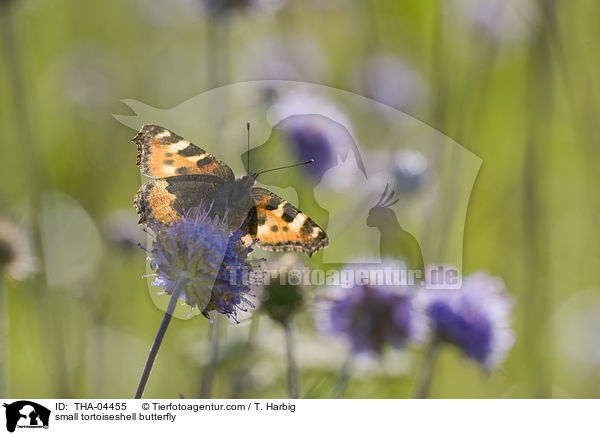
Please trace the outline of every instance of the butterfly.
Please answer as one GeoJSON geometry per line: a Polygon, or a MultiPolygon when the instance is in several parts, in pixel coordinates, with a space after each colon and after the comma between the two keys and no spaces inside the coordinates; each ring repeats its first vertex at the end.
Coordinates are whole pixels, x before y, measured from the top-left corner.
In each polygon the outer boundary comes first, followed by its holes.
{"type": "Polygon", "coordinates": [[[243,242],[249,244],[258,239],[257,246],[272,251],[299,251],[311,256],[328,245],[328,238],[324,230],[310,218],[292,204],[266,189],[254,186],[257,174],[248,174],[236,179],[230,167],[217,158],[166,128],[156,125],[144,125],[132,140],[137,146],[137,165],[143,175],[154,178],[141,186],[133,200],[141,224],[168,224],[189,210],[199,206],[210,207],[210,215],[223,217],[227,212],[227,221],[231,230],[241,229],[244,233],[243,242]]]}

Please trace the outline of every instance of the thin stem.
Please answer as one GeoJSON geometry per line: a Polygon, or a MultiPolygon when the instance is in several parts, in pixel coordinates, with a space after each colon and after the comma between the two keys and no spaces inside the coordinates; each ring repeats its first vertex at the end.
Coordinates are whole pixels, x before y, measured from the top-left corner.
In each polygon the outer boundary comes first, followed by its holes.
{"type": "Polygon", "coordinates": [[[155,360],[168,327],[180,295],[185,284],[185,280],[181,279],[176,283],[164,316],[156,336],[153,343],[141,376],[137,390],[134,397],[136,399],[142,398],[149,377],[155,360]]]}
{"type": "Polygon", "coordinates": [[[295,350],[293,332],[291,322],[290,320],[286,320],[283,324],[286,338],[286,342],[288,362],[288,392],[289,398],[297,399],[299,396],[299,391],[298,372],[296,354],[295,350]]]}
{"type": "MultiPolygon", "coordinates": [[[[15,119],[15,124],[18,130],[19,138],[19,144],[22,150],[21,156],[25,156],[22,161],[23,173],[29,181],[32,219],[34,251],[41,252],[41,237],[39,225],[40,197],[45,176],[45,169],[39,160],[40,153],[36,148],[36,141],[33,136],[34,128],[29,128],[32,124],[28,102],[31,96],[27,94],[26,75],[22,54],[24,50],[19,46],[15,30],[14,15],[10,5],[5,5],[4,9],[0,4],[0,27],[7,73],[11,85],[13,108],[15,119]]],[[[44,266],[42,256],[38,260],[39,268],[43,270],[44,266]]]]}
{"type": "Polygon", "coordinates": [[[350,379],[352,372],[354,364],[354,356],[352,352],[350,352],[347,357],[343,365],[340,370],[335,388],[331,398],[339,398],[343,397],[350,379]]]}
{"type": "Polygon", "coordinates": [[[8,378],[7,373],[8,359],[7,348],[8,350],[9,328],[8,305],[6,302],[6,296],[2,278],[0,275],[0,352],[0,397],[7,397],[8,390],[6,382],[8,378]]]}
{"type": "Polygon", "coordinates": [[[258,332],[259,322],[259,316],[255,314],[252,317],[250,321],[250,326],[247,340],[244,346],[243,355],[244,353],[244,358],[238,358],[238,365],[233,377],[231,398],[237,398],[241,397],[245,385],[245,381],[249,370],[252,365],[255,358],[254,351],[256,337],[258,332]]]}
{"type": "Polygon", "coordinates": [[[218,75],[219,71],[218,64],[218,52],[217,43],[218,25],[215,21],[211,20],[207,23],[206,31],[207,29],[206,44],[207,44],[206,51],[207,59],[206,57],[207,77],[208,85],[209,89],[215,89],[218,85],[218,75]]]}
{"type": "Polygon", "coordinates": [[[418,383],[417,392],[414,397],[420,399],[427,398],[433,378],[435,363],[436,363],[441,343],[437,338],[434,338],[429,345],[424,358],[418,383]]]}
{"type": "Polygon", "coordinates": [[[35,136],[36,129],[31,127],[34,123],[29,102],[33,100],[27,84],[26,51],[20,42],[17,30],[19,26],[15,24],[15,13],[11,2],[0,2],[0,43],[10,85],[14,122],[19,139],[22,172],[28,182],[31,222],[32,250],[37,253],[37,272],[29,282],[29,288],[35,300],[33,304],[41,321],[45,333],[49,335],[49,339],[44,340],[46,354],[50,356],[54,365],[53,370],[58,374],[53,377],[55,397],[72,397],[71,393],[65,391],[69,378],[61,349],[64,342],[64,334],[61,328],[56,329],[51,318],[60,319],[55,313],[46,307],[55,300],[47,293],[47,283],[40,222],[41,198],[42,189],[46,187],[46,167],[39,162],[41,153],[37,145],[39,141],[35,136]],[[52,312],[54,316],[47,314],[52,312]]]}
{"type": "Polygon", "coordinates": [[[201,381],[200,392],[200,398],[211,398],[211,392],[214,375],[219,357],[219,347],[220,325],[219,318],[215,316],[214,322],[209,329],[210,339],[210,358],[208,364],[205,366],[201,381]]]}
{"type": "Polygon", "coordinates": [[[92,339],[94,343],[93,347],[94,351],[93,358],[93,364],[91,368],[93,371],[93,386],[96,397],[105,397],[106,389],[107,385],[105,377],[106,377],[106,355],[107,351],[105,330],[102,321],[95,317],[93,325],[94,329],[92,333],[93,335],[92,339]]]}
{"type": "Polygon", "coordinates": [[[546,127],[552,118],[556,104],[556,98],[554,90],[554,62],[551,55],[548,14],[553,12],[555,2],[539,0],[539,7],[543,14],[537,37],[531,45],[529,72],[529,93],[527,100],[530,116],[528,120],[528,138],[522,168],[522,223],[525,233],[523,249],[526,274],[529,291],[525,294],[522,302],[527,314],[523,320],[524,327],[528,332],[524,337],[523,344],[528,363],[526,369],[529,373],[528,379],[532,398],[552,398],[552,359],[544,358],[544,355],[552,354],[552,341],[547,339],[551,323],[548,313],[552,313],[554,288],[541,283],[548,272],[549,260],[545,247],[549,243],[548,236],[549,221],[546,216],[545,187],[543,180],[544,175],[548,170],[547,162],[548,142],[552,137],[548,132],[546,127]],[[545,298],[535,298],[543,292],[545,298]]]}

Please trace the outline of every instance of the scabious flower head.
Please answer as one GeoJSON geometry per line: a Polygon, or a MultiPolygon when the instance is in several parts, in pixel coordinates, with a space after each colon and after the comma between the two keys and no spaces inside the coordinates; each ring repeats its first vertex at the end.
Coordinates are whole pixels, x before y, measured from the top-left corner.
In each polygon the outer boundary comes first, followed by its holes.
{"type": "Polygon", "coordinates": [[[487,369],[492,369],[497,366],[503,361],[514,342],[514,335],[510,327],[510,316],[512,309],[512,301],[505,292],[503,282],[482,272],[466,277],[460,290],[441,290],[432,295],[427,295],[426,311],[431,320],[434,339],[450,343],[458,347],[466,357],[473,359],[487,369]]]}
{"type": "Polygon", "coordinates": [[[162,287],[167,294],[171,294],[179,280],[184,280],[185,284],[181,297],[192,309],[197,306],[203,315],[212,321],[209,312],[214,310],[236,321],[239,311],[246,311],[246,306],[254,308],[253,304],[248,300],[248,296],[253,296],[247,284],[253,284],[259,264],[247,258],[252,249],[241,241],[243,234],[240,230],[231,232],[228,227],[226,218],[212,217],[205,210],[193,210],[180,217],[167,226],[155,226],[151,227],[156,236],[151,248],[147,250],[150,266],[155,271],[156,278],[153,285],[162,287]]]}
{"type": "Polygon", "coordinates": [[[25,278],[30,274],[36,271],[37,267],[37,263],[36,258],[32,256],[30,249],[30,243],[26,234],[16,225],[12,221],[5,219],[0,219],[0,272],[5,272],[14,279],[21,280],[25,278]]]}
{"type": "Polygon", "coordinates": [[[321,319],[320,329],[331,334],[342,336],[349,342],[353,353],[362,353],[381,354],[385,343],[397,348],[401,348],[411,341],[418,342],[422,341],[426,328],[426,322],[423,314],[416,309],[413,302],[414,288],[389,285],[378,285],[362,284],[346,290],[341,298],[329,302],[321,319]]]}

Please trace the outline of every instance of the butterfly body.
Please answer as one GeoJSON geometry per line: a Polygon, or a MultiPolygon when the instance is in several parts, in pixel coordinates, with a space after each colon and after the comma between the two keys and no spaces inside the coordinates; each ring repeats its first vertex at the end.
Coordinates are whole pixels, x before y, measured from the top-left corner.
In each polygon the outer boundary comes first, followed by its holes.
{"type": "Polygon", "coordinates": [[[236,179],[232,171],[225,163],[167,129],[154,125],[144,125],[133,141],[138,147],[137,164],[143,174],[155,179],[143,184],[136,195],[134,202],[141,223],[167,224],[186,211],[199,206],[210,208],[211,216],[226,216],[231,230],[241,229],[246,235],[243,239],[247,244],[258,238],[258,245],[264,249],[276,251],[301,251],[310,256],[328,244],[328,238],[322,228],[294,206],[266,189],[254,186],[257,174],[245,175],[236,179]]]}

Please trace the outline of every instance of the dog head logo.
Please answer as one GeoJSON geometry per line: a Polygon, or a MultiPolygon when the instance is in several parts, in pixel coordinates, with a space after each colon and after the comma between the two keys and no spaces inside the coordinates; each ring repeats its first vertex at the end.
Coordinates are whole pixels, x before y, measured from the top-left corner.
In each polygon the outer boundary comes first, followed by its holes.
{"type": "Polygon", "coordinates": [[[14,432],[17,427],[22,428],[48,428],[50,415],[51,411],[48,409],[34,402],[22,400],[8,404],[2,404],[6,409],[6,427],[9,432],[14,432]]]}

